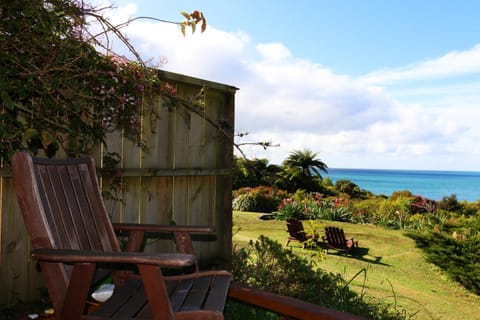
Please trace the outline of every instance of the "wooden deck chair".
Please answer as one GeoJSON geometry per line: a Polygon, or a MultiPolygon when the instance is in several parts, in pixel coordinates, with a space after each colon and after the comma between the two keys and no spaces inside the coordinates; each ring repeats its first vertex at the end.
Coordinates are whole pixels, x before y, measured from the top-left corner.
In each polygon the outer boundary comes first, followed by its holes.
{"type": "Polygon", "coordinates": [[[288,246],[291,241],[298,242],[302,244],[302,248],[304,248],[307,243],[307,241],[311,239],[315,242],[315,236],[309,234],[305,232],[302,221],[297,219],[287,219],[287,228],[289,235],[287,239],[286,246],[288,246]]]}
{"type": "MultiPolygon", "coordinates": [[[[223,319],[223,310],[232,275],[225,271],[196,272],[186,275],[167,277],[162,274],[161,267],[174,268],[195,264],[195,258],[193,254],[169,253],[148,254],[141,252],[122,252],[102,199],[92,158],[55,160],[30,157],[27,153],[19,152],[14,155],[12,161],[12,171],[17,195],[26,227],[32,242],[32,257],[39,262],[55,313],[56,319],[178,319],[223,319]],[[131,273],[128,278],[123,277],[116,285],[113,296],[89,314],[85,314],[86,302],[91,291],[91,286],[101,267],[124,267],[135,266],[138,272],[131,273]]],[[[137,248],[145,231],[151,232],[157,230],[154,225],[130,225],[115,225],[125,231],[130,231],[133,237],[127,241],[127,249],[132,250],[137,248]]],[[[158,230],[165,230],[160,226],[158,230]]]]}
{"type": "Polygon", "coordinates": [[[331,248],[339,250],[343,250],[347,255],[351,250],[351,249],[358,246],[358,241],[353,238],[347,239],[342,228],[331,226],[326,226],[325,229],[325,235],[326,236],[322,237],[325,244],[326,244],[327,248],[331,248]]]}

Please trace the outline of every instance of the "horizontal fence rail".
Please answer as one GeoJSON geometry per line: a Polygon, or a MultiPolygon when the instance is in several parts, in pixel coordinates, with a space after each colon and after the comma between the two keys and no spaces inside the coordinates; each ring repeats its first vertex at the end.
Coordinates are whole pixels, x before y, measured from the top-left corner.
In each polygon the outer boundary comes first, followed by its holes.
{"type": "MultiPolygon", "coordinates": [[[[119,168],[114,171],[119,174],[123,177],[161,177],[188,176],[227,176],[232,174],[232,170],[229,168],[221,169],[223,168],[184,168],[170,169],[148,168],[119,168]]],[[[0,177],[11,178],[12,176],[10,168],[0,168],[0,177]]],[[[105,177],[109,175],[105,174],[98,173],[102,176],[105,177]]],[[[101,168],[97,168],[97,172],[99,172],[101,168]]]]}

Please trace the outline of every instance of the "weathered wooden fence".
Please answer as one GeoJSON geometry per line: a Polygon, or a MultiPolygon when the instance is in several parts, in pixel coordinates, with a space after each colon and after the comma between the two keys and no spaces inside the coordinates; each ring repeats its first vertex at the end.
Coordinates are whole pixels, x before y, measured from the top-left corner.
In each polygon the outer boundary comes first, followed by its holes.
{"type": "MultiPolygon", "coordinates": [[[[232,231],[231,187],[231,174],[233,147],[233,136],[224,134],[208,122],[206,118],[220,122],[232,132],[234,127],[234,96],[236,91],[234,87],[159,70],[160,78],[176,86],[178,96],[186,98],[195,95],[202,88],[206,89],[204,116],[181,109],[164,108],[161,97],[153,97],[145,103],[142,125],[143,138],[147,141],[148,149],[143,151],[116,131],[107,137],[107,148],[98,146],[93,153],[99,168],[103,167],[102,156],[105,152],[115,152],[121,155],[120,172],[123,189],[119,195],[121,201],[107,200],[107,207],[114,222],[129,222],[189,225],[212,225],[216,227],[216,238],[195,242],[195,249],[200,261],[207,261],[222,264],[230,262],[232,231]]],[[[39,290],[42,286],[41,275],[36,268],[36,263],[29,258],[29,241],[20,213],[9,168],[0,168],[0,304],[34,301],[39,298],[39,290]]],[[[174,246],[170,239],[157,239],[147,242],[146,251],[166,250],[175,251],[174,246]]],[[[107,185],[107,178],[100,180],[101,184],[107,185]]]]}

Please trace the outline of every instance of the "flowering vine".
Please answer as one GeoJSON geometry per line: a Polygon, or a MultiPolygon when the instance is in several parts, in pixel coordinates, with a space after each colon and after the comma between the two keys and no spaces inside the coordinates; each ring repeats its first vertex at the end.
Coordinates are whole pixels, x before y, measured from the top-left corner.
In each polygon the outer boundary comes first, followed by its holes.
{"type": "MultiPolygon", "coordinates": [[[[27,150],[36,153],[42,148],[47,156],[53,156],[61,148],[70,156],[86,153],[95,145],[103,141],[109,131],[120,129],[125,136],[143,148],[147,145],[142,139],[140,123],[143,100],[149,94],[161,94],[169,106],[182,107],[199,113],[196,99],[184,100],[178,98],[173,86],[160,80],[155,70],[147,67],[119,30],[134,19],[118,26],[112,25],[101,13],[107,8],[95,9],[82,1],[68,0],[36,0],[1,1],[0,9],[0,160],[8,162],[14,151],[27,150]],[[95,49],[102,45],[98,35],[90,34],[86,24],[87,17],[94,17],[103,27],[104,33],[114,32],[137,57],[139,61],[130,61],[113,53],[101,54],[95,49]]],[[[179,25],[183,33],[188,26],[194,31],[199,23],[203,32],[206,27],[205,18],[201,12],[195,10],[192,14],[182,13],[185,19],[181,22],[171,22],[179,25]]]]}

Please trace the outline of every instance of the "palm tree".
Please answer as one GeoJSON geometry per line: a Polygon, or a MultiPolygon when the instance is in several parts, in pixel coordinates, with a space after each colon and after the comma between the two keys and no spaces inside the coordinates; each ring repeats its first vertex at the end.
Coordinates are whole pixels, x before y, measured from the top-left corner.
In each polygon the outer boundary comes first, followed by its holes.
{"type": "Polygon", "coordinates": [[[301,189],[312,192],[324,192],[324,189],[321,184],[322,178],[320,171],[327,172],[327,164],[316,158],[317,154],[307,149],[302,151],[298,150],[292,152],[284,161],[282,167],[282,171],[278,173],[276,184],[281,187],[290,192],[294,192],[299,189],[301,189]]]}
{"type": "Polygon", "coordinates": [[[302,150],[304,151],[299,150],[293,151],[287,158],[284,162],[284,166],[293,168],[297,168],[301,169],[302,175],[308,177],[312,177],[313,173],[321,179],[322,177],[320,171],[327,173],[328,166],[322,161],[316,158],[317,154],[308,149],[302,150]]]}
{"type": "Polygon", "coordinates": [[[243,187],[272,186],[273,186],[277,173],[282,170],[278,165],[269,164],[267,159],[248,159],[241,157],[234,156],[233,171],[233,189],[237,189],[243,187]]]}

